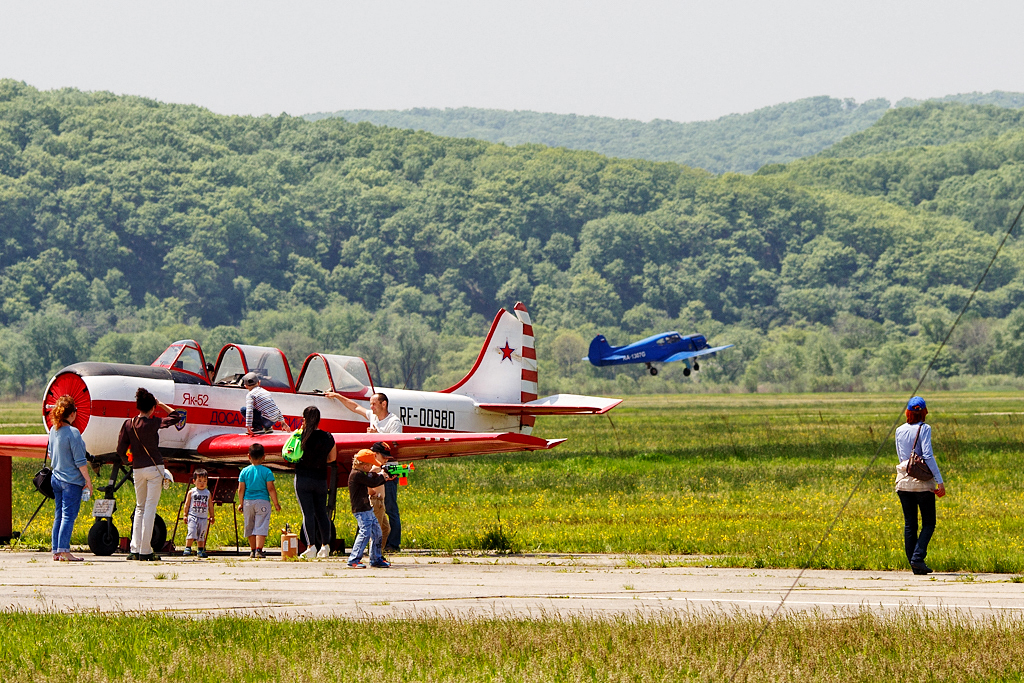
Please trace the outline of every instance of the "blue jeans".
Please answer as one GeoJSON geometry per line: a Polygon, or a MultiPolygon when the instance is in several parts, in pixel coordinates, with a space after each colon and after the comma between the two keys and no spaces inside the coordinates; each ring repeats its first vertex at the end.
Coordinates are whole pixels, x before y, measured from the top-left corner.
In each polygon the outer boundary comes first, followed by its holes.
{"type": "Polygon", "coordinates": [[[924,564],[928,546],[936,525],[935,493],[928,491],[897,491],[901,503],[905,521],[904,533],[905,551],[908,561],[911,565],[924,564]],[[921,514],[921,530],[918,536],[918,507],[921,514]]]}
{"type": "Polygon", "coordinates": [[[354,513],[358,526],[358,531],[348,561],[352,563],[361,561],[368,541],[373,540],[370,550],[370,564],[377,564],[383,561],[381,549],[382,531],[372,510],[362,512],[354,513]]]}
{"type": "Polygon", "coordinates": [[[390,532],[388,538],[384,540],[385,546],[394,548],[398,551],[401,547],[401,523],[399,509],[397,502],[399,485],[397,479],[385,482],[385,510],[390,526],[390,532]]]}
{"type": "MultiPolygon", "coordinates": [[[[261,430],[259,429],[269,430],[273,428],[274,423],[263,417],[262,413],[254,407],[252,417],[252,426],[253,430],[261,430]]],[[[245,406],[240,408],[241,414],[245,419],[247,410],[245,406]]]]}
{"type": "Polygon", "coordinates": [[[65,552],[70,552],[71,537],[81,504],[81,497],[84,486],[63,482],[55,476],[51,478],[55,499],[55,511],[51,543],[52,553],[65,552]]]}

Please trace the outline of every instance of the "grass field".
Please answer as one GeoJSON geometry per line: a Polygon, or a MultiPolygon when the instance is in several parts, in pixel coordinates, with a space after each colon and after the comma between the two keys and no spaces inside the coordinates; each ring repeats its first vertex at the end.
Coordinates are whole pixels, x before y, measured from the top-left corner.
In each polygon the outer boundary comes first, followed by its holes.
{"type": "MultiPolygon", "coordinates": [[[[520,551],[648,553],[713,556],[700,563],[752,567],[794,567],[802,564],[875,451],[906,399],[901,395],[702,395],[630,398],[608,418],[541,418],[537,434],[570,440],[551,452],[442,460],[421,464],[400,496],[404,547],[448,550],[508,546],[520,551]]],[[[1020,466],[1024,437],[1024,397],[1015,394],[939,393],[927,396],[937,456],[950,495],[939,501],[939,518],[928,561],[937,571],[1024,572],[1024,473],[1020,466]]],[[[895,459],[891,437],[835,531],[813,563],[815,567],[881,569],[905,568],[900,509],[892,487],[895,459]]],[[[15,460],[15,526],[20,528],[39,500],[29,481],[39,461],[15,460]]],[[[301,520],[288,477],[278,477],[284,511],[274,515],[272,529],[301,520]]],[[[36,421],[37,404],[0,405],[0,424],[36,421]]],[[[53,507],[46,508],[25,539],[28,544],[47,546],[53,507]]],[[[229,509],[222,508],[211,538],[218,545],[234,541],[229,509]]],[[[177,485],[162,498],[161,513],[171,526],[186,486],[177,485]]],[[[339,499],[338,532],[351,541],[353,525],[344,492],[339,499]]],[[[133,503],[130,487],[124,487],[116,523],[124,535],[133,503]]],[[[83,511],[73,542],[84,543],[90,521],[83,511]]],[[[33,430],[17,426],[2,431],[22,434],[33,430]]]]}
{"type": "MultiPolygon", "coordinates": [[[[220,617],[190,620],[166,616],[34,615],[0,613],[0,678],[6,682],[179,681],[379,680],[384,681],[728,681],[764,620],[756,616],[664,613],[647,617],[635,615],[609,620],[578,618],[460,620],[453,618],[281,621],[269,619],[220,617]]],[[[1024,654],[1024,623],[1014,617],[979,622],[953,614],[924,616],[913,611],[882,617],[860,612],[833,616],[786,616],[776,620],[735,680],[740,681],[1020,681],[1024,654]]]]}

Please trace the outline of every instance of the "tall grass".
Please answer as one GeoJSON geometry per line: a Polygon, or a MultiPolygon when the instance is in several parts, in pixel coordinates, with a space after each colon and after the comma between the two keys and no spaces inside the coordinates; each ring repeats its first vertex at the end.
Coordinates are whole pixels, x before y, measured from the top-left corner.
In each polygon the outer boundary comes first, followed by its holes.
{"type": "MultiPolygon", "coordinates": [[[[763,616],[706,612],[664,612],[648,616],[631,614],[605,619],[574,617],[464,619],[451,617],[284,620],[237,617],[186,619],[157,615],[58,615],[0,614],[0,678],[8,683],[196,680],[200,681],[365,680],[412,681],[727,681],[763,623],[763,616]]],[[[994,617],[981,621],[954,613],[929,614],[910,610],[884,616],[863,612],[783,616],[774,622],[736,680],[753,681],[1018,681],[1024,661],[1024,621],[1019,617],[994,617]]]]}
{"type": "MultiPolygon", "coordinates": [[[[446,549],[485,548],[499,528],[518,551],[657,553],[707,555],[704,565],[800,567],[872,456],[906,399],[901,395],[829,394],[825,395],[711,395],[631,398],[608,418],[547,418],[539,421],[538,435],[570,439],[553,451],[439,460],[421,464],[400,493],[404,547],[446,549]]],[[[939,393],[927,395],[936,451],[950,494],[938,503],[938,528],[927,560],[937,570],[1024,572],[1024,471],[1019,466],[1024,445],[1024,401],[1019,394],[939,393]]],[[[893,488],[895,456],[890,437],[840,524],[815,560],[815,567],[881,569],[904,568],[901,512],[893,488]]],[[[29,481],[38,462],[16,462],[16,518],[26,520],[38,499],[29,481]]],[[[275,514],[272,529],[301,521],[287,475],[278,477],[284,511],[275,514]]],[[[221,508],[211,539],[216,545],[233,541],[230,508],[221,508]]],[[[171,523],[186,489],[178,484],[162,498],[161,513],[171,523]]],[[[339,497],[338,534],[351,539],[354,530],[344,490],[339,497]]],[[[117,526],[126,534],[133,499],[129,485],[121,495],[117,526]]],[[[50,517],[37,522],[28,542],[46,544],[50,517]]],[[[84,511],[73,541],[83,544],[90,520],[84,511]]],[[[0,423],[10,420],[3,406],[0,423]]]]}

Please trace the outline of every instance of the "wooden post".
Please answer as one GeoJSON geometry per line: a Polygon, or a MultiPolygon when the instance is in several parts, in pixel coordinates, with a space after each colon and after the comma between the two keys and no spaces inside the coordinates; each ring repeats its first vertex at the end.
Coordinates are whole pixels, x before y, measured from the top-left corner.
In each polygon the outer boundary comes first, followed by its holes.
{"type": "Polygon", "coordinates": [[[13,537],[12,515],[13,511],[12,484],[12,457],[0,456],[0,543],[9,543],[13,537]]]}

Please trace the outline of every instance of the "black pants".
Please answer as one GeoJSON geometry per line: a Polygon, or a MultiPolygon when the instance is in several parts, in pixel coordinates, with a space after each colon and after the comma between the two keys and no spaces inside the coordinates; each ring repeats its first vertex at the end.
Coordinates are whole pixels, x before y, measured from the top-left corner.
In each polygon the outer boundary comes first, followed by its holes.
{"type": "Polygon", "coordinates": [[[897,491],[902,507],[905,522],[904,531],[905,551],[908,561],[912,564],[924,564],[928,545],[935,529],[936,521],[935,493],[929,491],[916,492],[911,491],[897,491]],[[918,509],[920,509],[922,526],[918,535],[918,509]]]}
{"type": "Polygon", "coordinates": [[[306,545],[320,547],[330,543],[330,522],[327,512],[328,484],[324,478],[306,476],[300,473],[295,476],[294,482],[296,495],[303,518],[303,532],[306,545]]]}
{"type": "Polygon", "coordinates": [[[390,526],[390,533],[387,539],[384,539],[384,546],[396,549],[401,549],[401,523],[399,509],[397,501],[399,487],[397,480],[385,481],[385,510],[390,526]]]}

